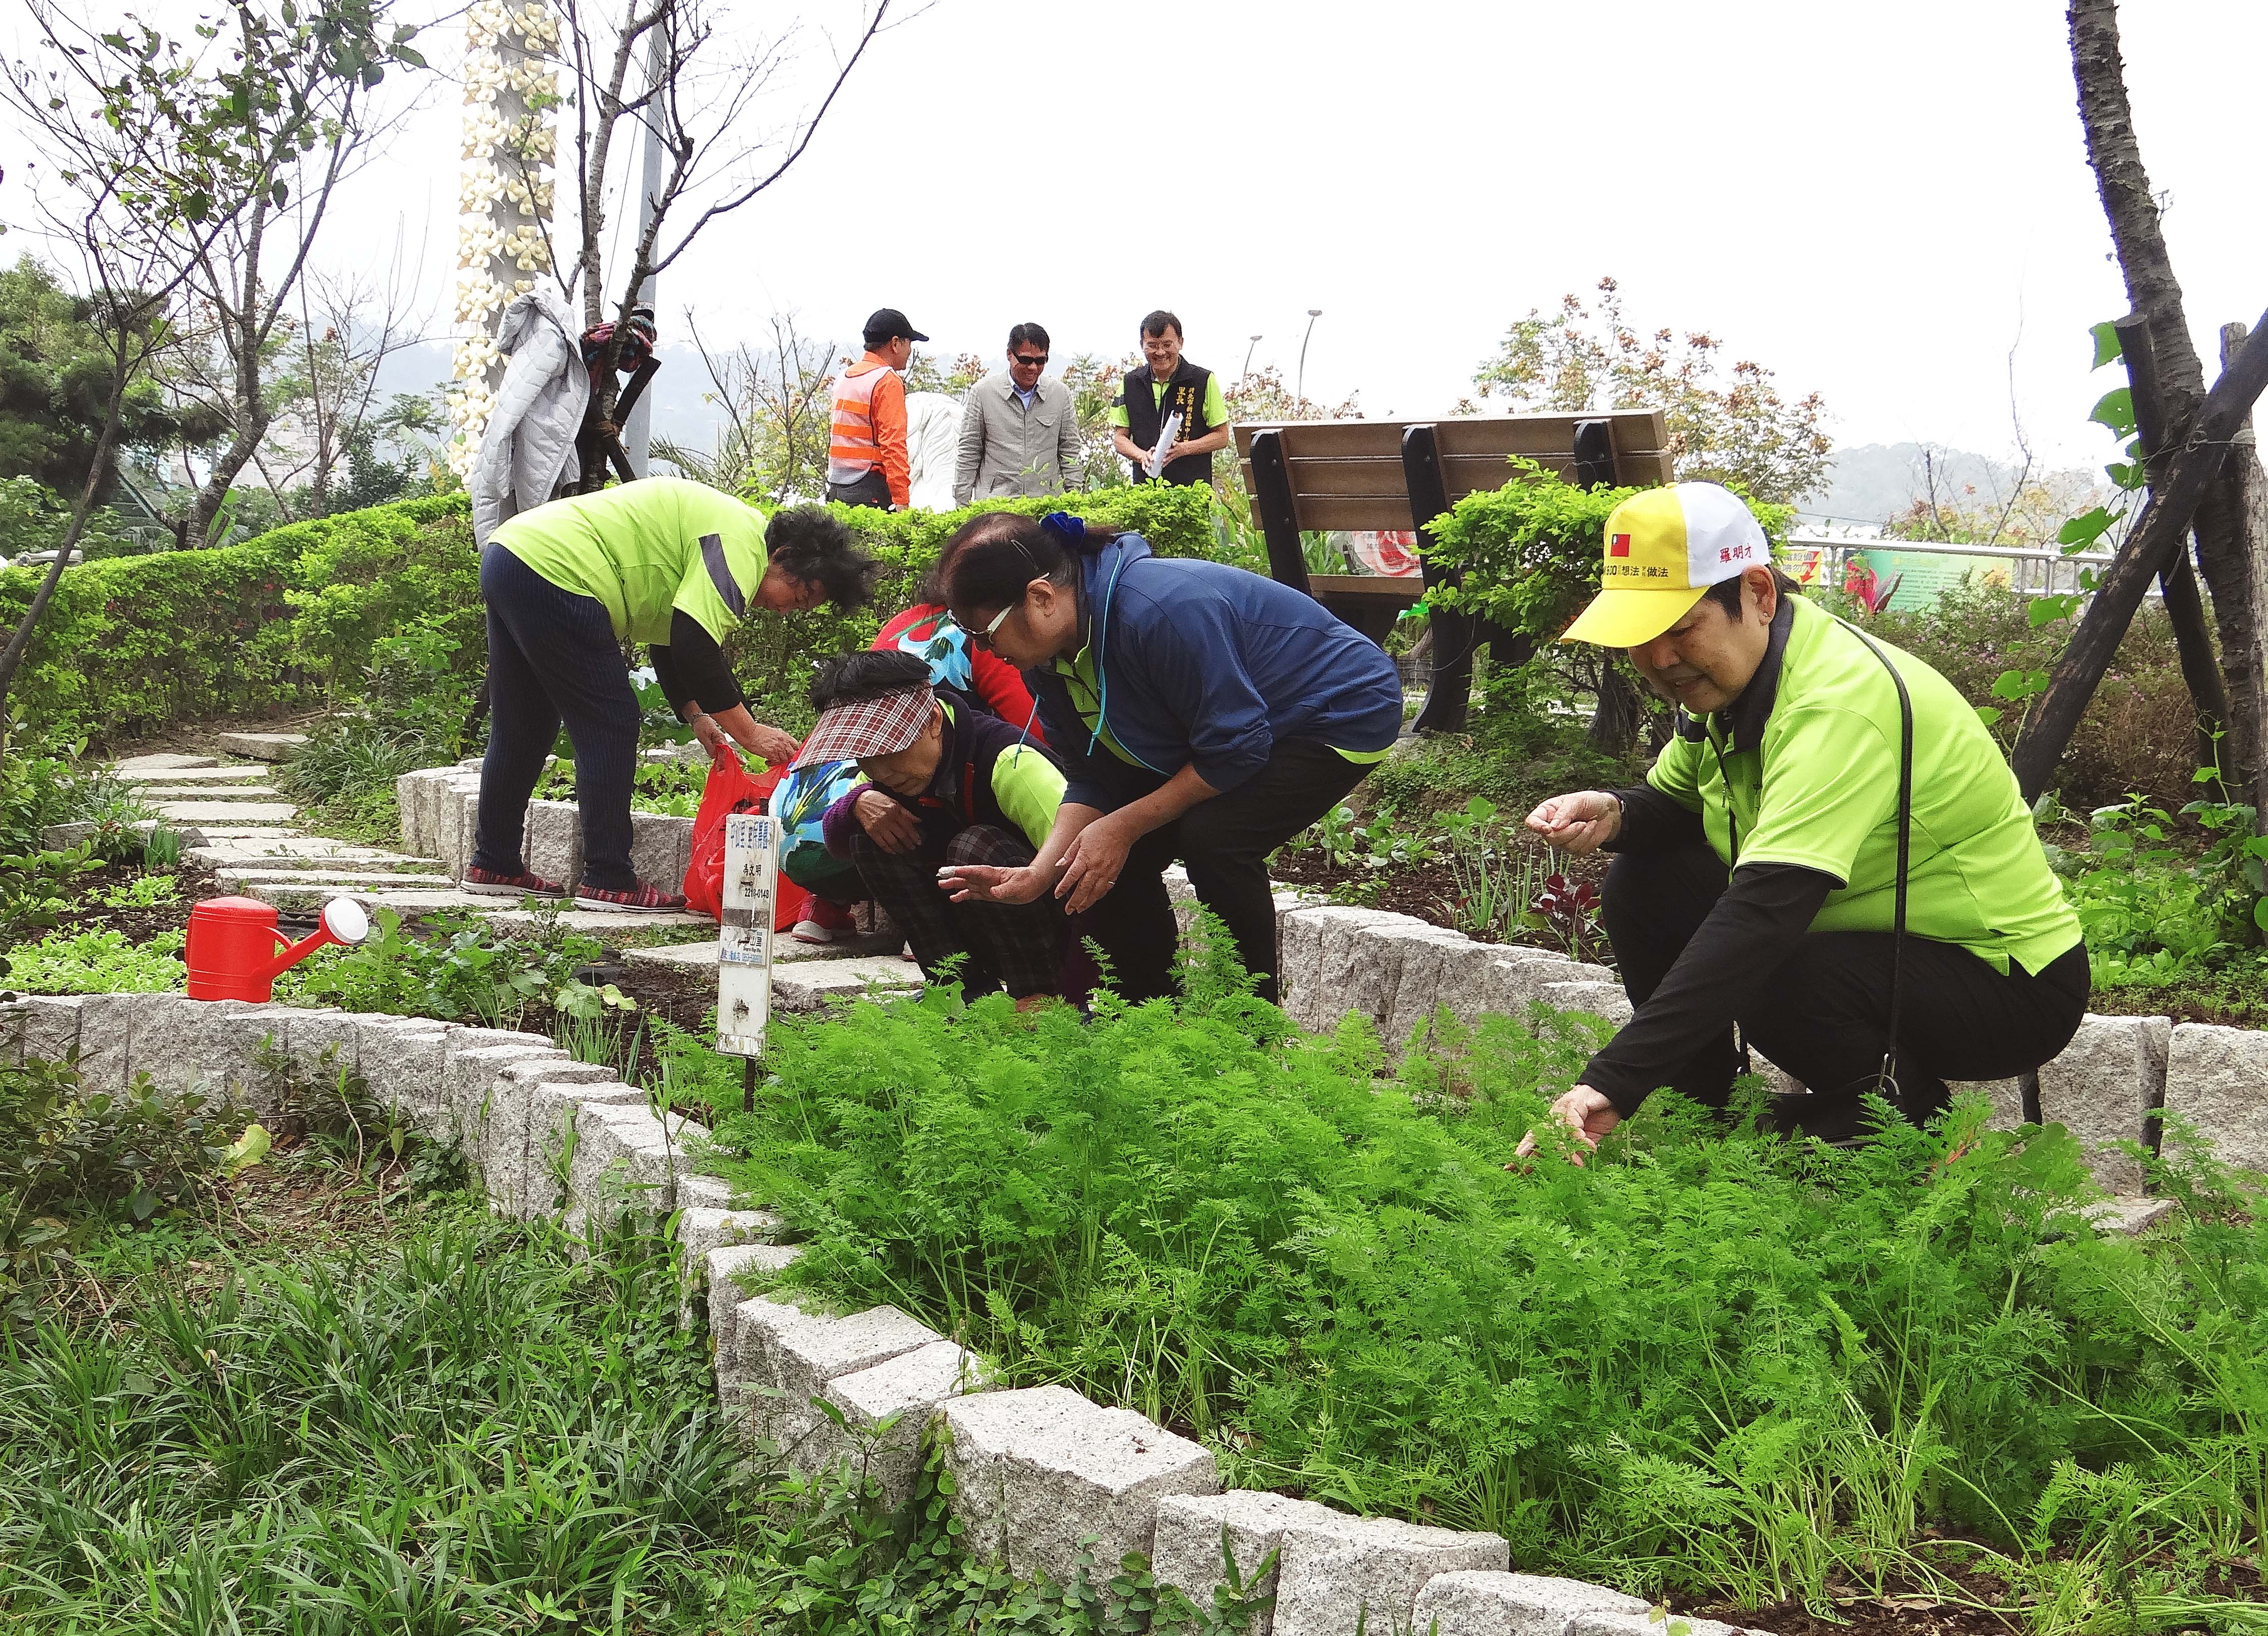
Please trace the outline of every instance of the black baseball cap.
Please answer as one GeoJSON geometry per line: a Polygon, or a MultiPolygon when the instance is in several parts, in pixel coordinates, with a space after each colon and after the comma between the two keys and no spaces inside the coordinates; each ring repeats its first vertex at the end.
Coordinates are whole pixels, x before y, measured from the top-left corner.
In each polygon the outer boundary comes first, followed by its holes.
{"type": "Polygon", "coordinates": [[[875,311],[867,321],[863,332],[863,338],[869,342],[886,341],[902,336],[917,342],[927,342],[931,337],[914,329],[902,312],[896,309],[885,308],[875,311]]]}

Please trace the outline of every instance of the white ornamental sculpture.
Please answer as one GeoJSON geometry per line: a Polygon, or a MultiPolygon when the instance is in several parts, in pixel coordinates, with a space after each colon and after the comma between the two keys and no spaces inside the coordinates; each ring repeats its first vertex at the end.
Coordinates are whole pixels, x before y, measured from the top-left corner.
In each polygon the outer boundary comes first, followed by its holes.
{"type": "Polygon", "coordinates": [[[457,435],[449,448],[449,464],[461,479],[468,471],[490,414],[505,360],[493,340],[500,314],[515,294],[531,290],[552,268],[549,240],[556,144],[554,113],[559,104],[559,26],[546,0],[526,0],[510,7],[501,0],[478,0],[467,13],[467,52],[463,66],[464,119],[454,313],[463,335],[455,347],[448,410],[457,435]]]}

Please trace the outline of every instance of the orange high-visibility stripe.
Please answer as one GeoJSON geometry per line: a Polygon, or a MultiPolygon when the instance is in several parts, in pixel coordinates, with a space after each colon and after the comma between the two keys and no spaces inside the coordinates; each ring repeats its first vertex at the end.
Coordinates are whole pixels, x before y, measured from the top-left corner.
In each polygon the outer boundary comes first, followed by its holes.
{"type": "Polygon", "coordinates": [[[875,388],[890,372],[887,367],[876,367],[858,375],[838,377],[835,386],[829,451],[829,481],[840,483],[852,483],[880,464],[880,450],[873,433],[872,400],[875,388]]]}

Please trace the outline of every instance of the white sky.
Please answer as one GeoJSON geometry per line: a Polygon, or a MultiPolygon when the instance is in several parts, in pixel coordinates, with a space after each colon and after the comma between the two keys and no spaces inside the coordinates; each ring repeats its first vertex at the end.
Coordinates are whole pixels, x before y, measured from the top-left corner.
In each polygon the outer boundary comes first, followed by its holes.
{"type": "MultiPolygon", "coordinates": [[[[666,333],[690,302],[706,335],[755,336],[772,310],[797,309],[806,331],[848,341],[873,306],[901,306],[944,352],[1000,353],[1011,322],[1044,322],[1057,352],[1128,350],[1141,313],[1165,305],[1184,318],[1189,356],[1233,376],[1256,332],[1255,360],[1294,371],[1307,308],[1322,307],[1306,367],[1309,395],[1330,402],[1356,390],[1368,415],[1433,413],[1454,402],[1510,320],[1613,273],[1637,321],[1709,330],[1777,372],[1783,389],[1824,393],[1838,443],[1925,439],[1996,453],[2010,447],[2008,352],[2027,427],[2051,460],[2094,464],[2108,441],[2083,421],[2110,376],[2089,378],[2087,325],[2125,308],[2080,136],[2061,5],[2043,0],[1915,0],[1884,7],[1754,0],[1622,0],[1610,6],[1410,0],[1392,6],[1174,0],[1111,7],[1054,0],[941,0],[877,45],[797,172],[754,206],[712,228],[661,291],[666,333]]],[[[2259,35],[2257,0],[2130,0],[2123,18],[2129,85],[2152,182],[2172,197],[2166,227],[2203,350],[2223,319],[2255,319],[2268,295],[2268,217],[2258,210],[2257,122],[2241,76],[2259,35]]],[[[427,250],[426,294],[443,321],[454,243],[457,99],[433,94],[355,190],[327,259],[382,261],[398,227],[427,250]]],[[[850,20],[848,0],[814,6],[799,96],[826,64],[823,28],[850,20]]],[[[8,163],[0,218],[25,223],[21,166],[8,163]]],[[[743,27],[772,31],[783,14],[740,0],[743,27]]]]}

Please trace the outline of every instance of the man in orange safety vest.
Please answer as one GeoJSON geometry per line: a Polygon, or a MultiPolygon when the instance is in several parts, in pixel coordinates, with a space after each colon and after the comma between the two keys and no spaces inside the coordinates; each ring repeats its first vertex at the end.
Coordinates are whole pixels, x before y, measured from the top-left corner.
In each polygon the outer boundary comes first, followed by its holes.
{"type": "Polygon", "coordinates": [[[886,308],[873,313],[864,329],[865,356],[834,380],[827,496],[830,501],[884,510],[902,509],[909,504],[910,474],[905,392],[901,374],[910,364],[914,343],[929,337],[913,329],[902,311],[886,308]]]}

